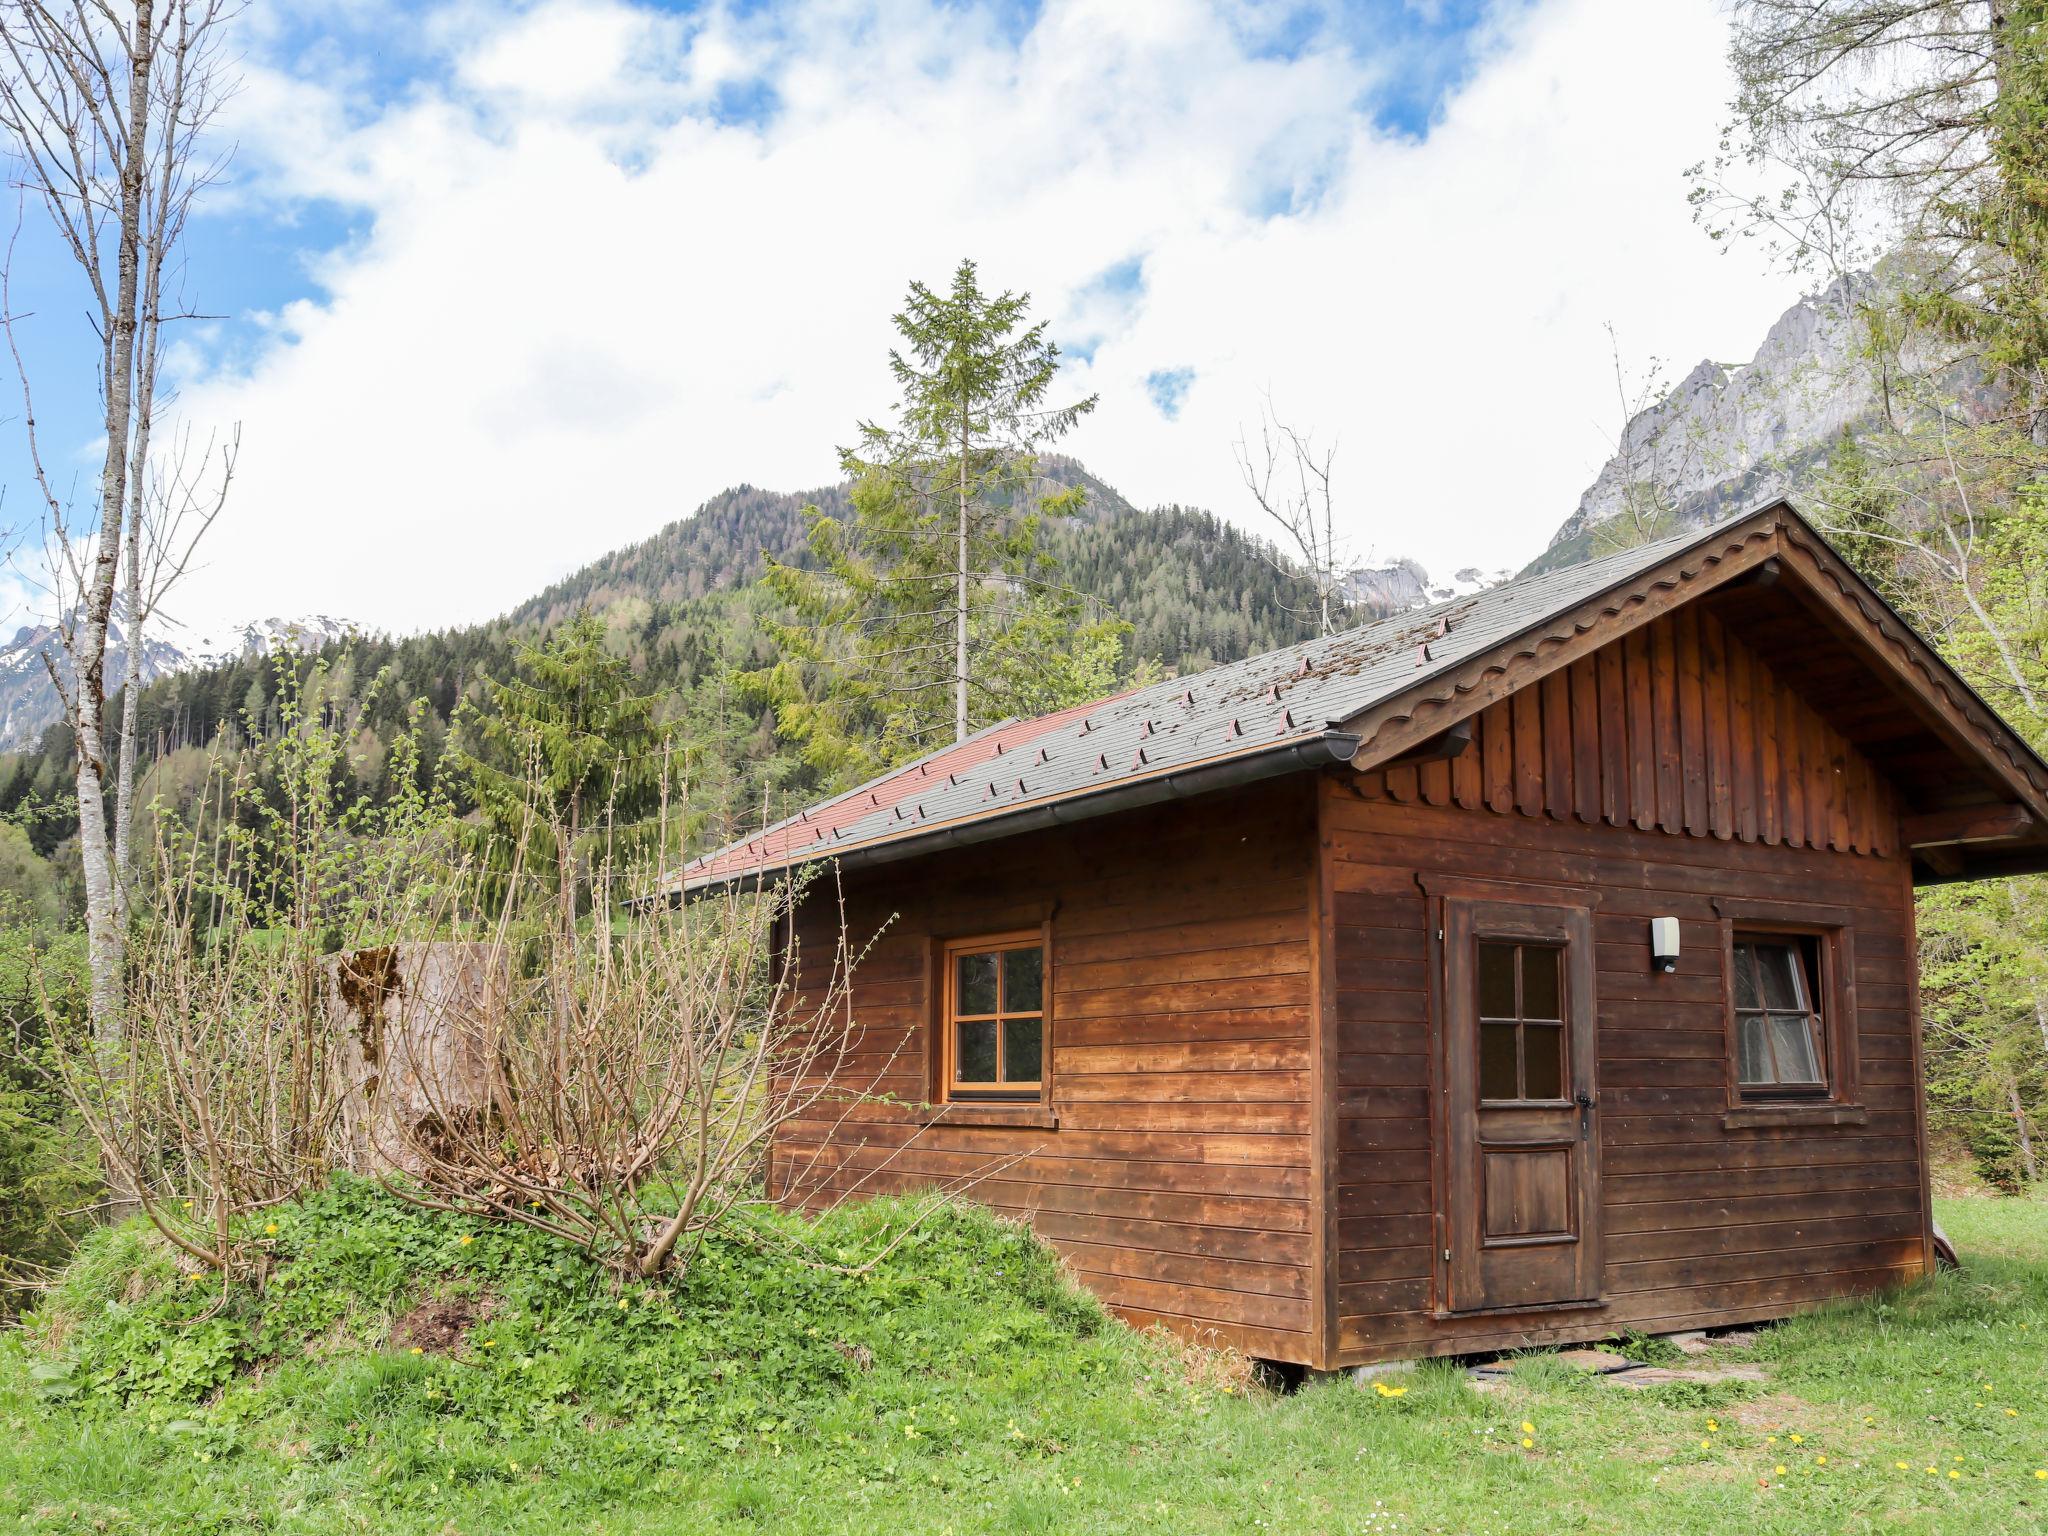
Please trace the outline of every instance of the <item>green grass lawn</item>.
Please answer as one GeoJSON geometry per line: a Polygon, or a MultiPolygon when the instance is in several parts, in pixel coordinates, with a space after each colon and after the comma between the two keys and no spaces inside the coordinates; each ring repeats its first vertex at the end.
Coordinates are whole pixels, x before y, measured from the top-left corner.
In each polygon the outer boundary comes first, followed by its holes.
{"type": "MultiPolygon", "coordinates": [[[[1532,1354],[1503,1388],[1480,1394],[1455,1367],[1423,1366],[1392,1396],[1329,1381],[1284,1397],[1250,1388],[1218,1358],[1186,1354],[1106,1323],[1016,1231],[971,1214],[945,1220],[859,1280],[790,1257],[791,1226],[773,1217],[711,1251],[679,1287],[621,1290],[544,1242],[410,1212],[358,1189],[279,1219],[282,1265],[263,1300],[184,1281],[135,1233],[98,1240],[35,1328],[0,1349],[0,1530],[391,1532],[1460,1532],[1772,1533],[2030,1531],[2048,1520],[2048,1204],[1986,1199],[1941,1202],[1939,1215],[1969,1267],[1909,1293],[1768,1328],[1741,1357],[1766,1366],[1770,1379],[1622,1391],[1532,1354]],[[426,1293],[462,1310],[468,1340],[414,1347],[391,1324],[426,1293]]],[[[854,1253],[900,1210],[828,1222],[818,1251],[854,1253]]]]}

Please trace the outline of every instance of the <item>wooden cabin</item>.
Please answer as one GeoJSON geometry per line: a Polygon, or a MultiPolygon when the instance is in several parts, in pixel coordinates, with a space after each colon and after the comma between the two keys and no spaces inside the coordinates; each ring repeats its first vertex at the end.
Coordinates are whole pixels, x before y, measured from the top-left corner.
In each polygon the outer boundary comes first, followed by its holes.
{"type": "MultiPolygon", "coordinates": [[[[1913,925],[1915,886],[2048,868],[2048,766],[1786,505],[1675,538],[1035,721],[1006,723],[819,806],[684,870],[687,891],[829,860],[855,943],[879,933],[850,987],[874,1095],[790,1127],[772,1149],[773,1191],[795,1204],[942,1183],[1031,1222],[1123,1317],[1315,1368],[1752,1321],[1916,1279],[1934,1264],[1913,925]]],[[[821,893],[795,919],[807,965],[831,953],[840,903],[821,893]]]]}

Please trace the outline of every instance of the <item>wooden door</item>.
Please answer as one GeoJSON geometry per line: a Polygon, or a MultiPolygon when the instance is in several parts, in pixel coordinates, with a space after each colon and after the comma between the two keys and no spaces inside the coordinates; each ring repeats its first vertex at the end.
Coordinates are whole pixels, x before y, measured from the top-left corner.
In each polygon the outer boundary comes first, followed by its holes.
{"type": "Polygon", "coordinates": [[[1586,907],[1453,898],[1445,901],[1442,946],[1446,1175],[1444,1220],[1448,1309],[1457,1312],[1586,1304],[1597,1300],[1600,1286],[1595,972],[1590,911],[1586,907]]]}

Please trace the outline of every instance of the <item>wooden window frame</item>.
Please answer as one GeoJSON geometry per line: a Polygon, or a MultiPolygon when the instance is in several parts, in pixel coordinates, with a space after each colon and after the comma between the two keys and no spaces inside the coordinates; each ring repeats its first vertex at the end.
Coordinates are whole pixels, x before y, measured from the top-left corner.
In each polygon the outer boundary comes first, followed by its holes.
{"type": "MultiPolygon", "coordinates": [[[[934,1032],[936,1037],[931,1102],[971,1109],[1037,1109],[1050,1103],[1052,1080],[1053,973],[1050,922],[1032,928],[943,939],[935,942],[934,1032]],[[1013,1088],[1003,1084],[963,1085],[956,1081],[958,956],[1038,948],[1041,958],[1041,995],[1040,999],[1041,1063],[1038,1083],[1013,1088]]],[[[1001,1020],[1014,1015],[993,1014],[968,1017],[998,1019],[997,1068],[1002,1060],[1001,1020]]]]}
{"type": "Polygon", "coordinates": [[[1866,1123],[1868,1114],[1860,1102],[1858,1029],[1853,916],[1847,909],[1718,898],[1714,903],[1719,920],[1728,1109],[1722,1123],[1729,1129],[1866,1123]],[[1746,1086],[1740,1081],[1740,1043],[1734,948],[1737,936],[1816,941],[1819,994],[1816,1002],[1823,1047],[1819,1060],[1826,1081],[1819,1090],[1791,1090],[1746,1086]]]}

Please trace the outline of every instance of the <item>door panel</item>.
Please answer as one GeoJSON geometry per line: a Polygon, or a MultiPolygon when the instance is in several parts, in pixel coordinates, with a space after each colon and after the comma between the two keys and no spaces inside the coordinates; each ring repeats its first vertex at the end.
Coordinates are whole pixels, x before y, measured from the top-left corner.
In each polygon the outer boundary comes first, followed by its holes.
{"type": "Polygon", "coordinates": [[[1447,1305],[1454,1312],[1583,1304],[1597,1299],[1600,1285],[1597,1111],[1594,1074],[1597,1018],[1590,911],[1582,906],[1446,898],[1443,909],[1442,967],[1447,1305]]]}

